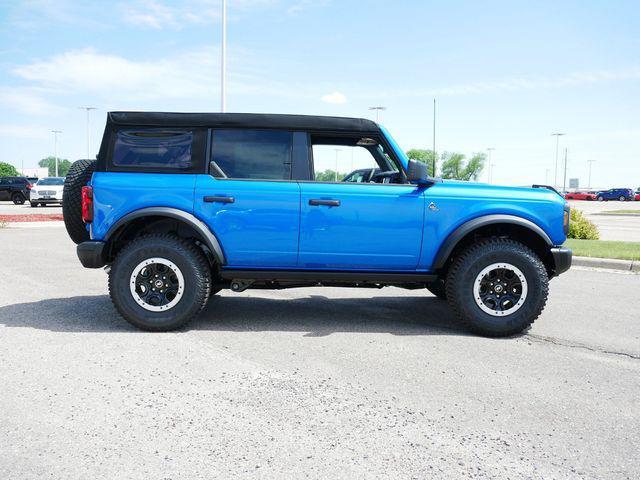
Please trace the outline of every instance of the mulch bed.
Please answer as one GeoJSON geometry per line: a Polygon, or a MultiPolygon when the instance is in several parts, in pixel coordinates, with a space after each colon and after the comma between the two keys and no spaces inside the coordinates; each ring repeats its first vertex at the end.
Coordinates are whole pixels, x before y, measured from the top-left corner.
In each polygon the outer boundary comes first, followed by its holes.
{"type": "Polygon", "coordinates": [[[12,223],[15,222],[28,222],[51,221],[63,221],[63,214],[24,214],[22,215],[0,215],[0,222],[12,223]]]}

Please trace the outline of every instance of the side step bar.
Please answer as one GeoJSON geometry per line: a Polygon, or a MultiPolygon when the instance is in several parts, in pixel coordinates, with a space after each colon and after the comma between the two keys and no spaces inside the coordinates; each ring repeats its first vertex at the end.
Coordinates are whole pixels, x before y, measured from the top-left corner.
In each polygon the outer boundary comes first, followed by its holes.
{"type": "Polygon", "coordinates": [[[327,282],[342,282],[396,284],[407,283],[426,283],[434,281],[439,277],[435,274],[415,273],[364,272],[324,271],[312,271],[306,270],[302,271],[290,270],[228,270],[222,269],[219,273],[220,277],[227,280],[260,280],[277,281],[284,280],[288,281],[327,282]]]}

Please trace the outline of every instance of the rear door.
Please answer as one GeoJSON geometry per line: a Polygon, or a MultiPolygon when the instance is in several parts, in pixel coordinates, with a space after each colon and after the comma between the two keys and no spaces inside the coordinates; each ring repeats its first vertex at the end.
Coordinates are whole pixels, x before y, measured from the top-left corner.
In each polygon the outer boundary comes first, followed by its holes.
{"type": "Polygon", "coordinates": [[[209,226],[220,242],[224,251],[228,268],[288,268],[297,266],[300,206],[300,188],[297,182],[291,179],[292,161],[295,150],[294,132],[274,130],[218,129],[212,131],[210,138],[210,162],[208,174],[198,176],[195,192],[194,213],[209,226]]]}
{"type": "Polygon", "coordinates": [[[315,181],[301,182],[301,221],[299,266],[306,268],[344,270],[390,270],[407,271],[416,270],[419,261],[422,242],[425,198],[424,190],[405,182],[399,163],[387,153],[391,150],[374,139],[347,136],[333,137],[311,135],[315,181]],[[369,182],[349,182],[339,181],[343,177],[349,180],[356,169],[366,169],[375,172],[369,182]]]}

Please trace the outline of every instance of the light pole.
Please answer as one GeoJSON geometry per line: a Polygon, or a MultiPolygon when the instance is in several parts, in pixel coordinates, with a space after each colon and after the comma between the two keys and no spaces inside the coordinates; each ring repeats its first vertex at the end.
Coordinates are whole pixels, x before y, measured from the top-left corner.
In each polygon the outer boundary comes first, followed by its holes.
{"type": "Polygon", "coordinates": [[[556,147],[555,164],[554,183],[553,187],[557,189],[557,185],[558,163],[558,157],[559,137],[567,134],[558,132],[556,133],[552,133],[551,136],[555,136],[556,138],[556,147]]]}
{"type": "Polygon", "coordinates": [[[376,113],[376,123],[379,123],[379,112],[381,111],[385,111],[387,108],[383,106],[375,106],[373,107],[369,107],[370,112],[371,111],[374,110],[376,113]]]}
{"type": "Polygon", "coordinates": [[[436,172],[436,100],[434,97],[433,102],[433,160],[432,173],[435,178],[436,172]]]}
{"type": "Polygon", "coordinates": [[[488,165],[489,167],[488,171],[488,175],[489,183],[491,183],[492,179],[492,168],[493,164],[491,163],[492,157],[492,152],[496,149],[492,147],[490,147],[486,149],[488,153],[488,165]]]}
{"type": "Polygon", "coordinates": [[[63,132],[60,130],[54,130],[50,131],[54,134],[54,147],[55,167],[55,176],[58,177],[59,175],[58,161],[57,144],[57,135],[63,132]]]}
{"type": "Polygon", "coordinates": [[[592,167],[592,163],[596,161],[597,160],[587,160],[587,161],[589,164],[588,184],[588,186],[589,190],[591,187],[591,179],[592,167]]]}
{"type": "Polygon", "coordinates": [[[563,187],[562,194],[563,192],[563,195],[566,190],[566,186],[567,168],[567,148],[565,148],[564,163],[564,172],[563,183],[563,187]]]}
{"type": "Polygon", "coordinates": [[[90,151],[90,112],[91,110],[95,110],[98,108],[94,107],[86,106],[84,107],[79,107],[77,108],[86,110],[86,132],[87,150],[87,154],[86,159],[90,159],[91,158],[90,151]]]}
{"type": "Polygon", "coordinates": [[[222,0],[222,19],[221,17],[222,26],[221,59],[221,112],[225,113],[226,109],[226,69],[227,25],[227,0],[222,0]]]}
{"type": "Polygon", "coordinates": [[[335,151],[335,174],[334,178],[336,183],[338,180],[338,155],[341,150],[336,148],[335,151]]]}
{"type": "Polygon", "coordinates": [[[548,168],[546,169],[545,170],[545,185],[548,185],[549,183],[549,179],[550,169],[548,168]]]}
{"type": "Polygon", "coordinates": [[[493,183],[492,182],[493,171],[493,167],[495,167],[495,164],[491,163],[489,165],[489,184],[493,183]]]}

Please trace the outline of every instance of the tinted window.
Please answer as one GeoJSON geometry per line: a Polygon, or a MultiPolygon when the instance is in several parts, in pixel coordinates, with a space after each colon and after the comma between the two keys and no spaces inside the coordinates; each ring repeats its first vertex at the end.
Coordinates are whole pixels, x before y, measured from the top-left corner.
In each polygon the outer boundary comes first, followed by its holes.
{"type": "Polygon", "coordinates": [[[64,179],[62,178],[57,178],[53,177],[55,178],[45,178],[38,181],[37,184],[39,186],[44,186],[48,185],[53,186],[60,186],[64,185],[64,179]]]}
{"type": "MultiPolygon", "coordinates": [[[[244,179],[267,179],[286,180],[291,178],[291,164],[292,132],[276,131],[244,130],[215,130],[213,136],[212,160],[226,177],[244,179]]],[[[219,174],[215,176],[224,176],[219,174]]]]}
{"type": "Polygon", "coordinates": [[[189,131],[158,129],[140,129],[136,130],[124,130],[117,132],[113,156],[113,165],[119,167],[136,167],[151,168],[174,169],[178,170],[191,168],[192,164],[192,149],[193,133],[189,131]]]}

